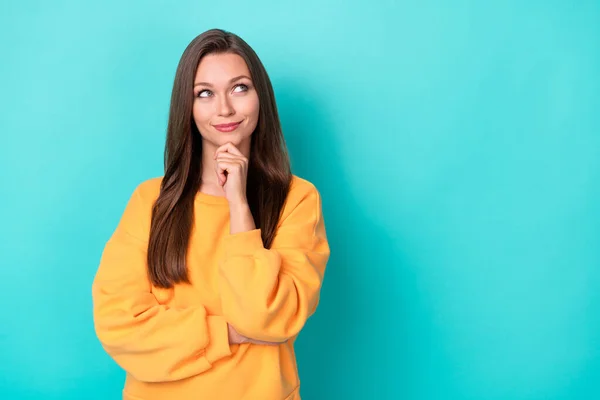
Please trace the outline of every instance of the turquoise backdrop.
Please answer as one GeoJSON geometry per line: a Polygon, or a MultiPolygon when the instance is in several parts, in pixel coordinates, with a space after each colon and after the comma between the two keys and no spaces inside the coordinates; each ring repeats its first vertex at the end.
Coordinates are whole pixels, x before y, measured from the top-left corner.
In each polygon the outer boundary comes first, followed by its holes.
{"type": "Polygon", "coordinates": [[[599,399],[600,387],[600,1],[410,1],[406,0],[338,1],[32,1],[3,0],[0,6],[0,165],[2,188],[0,215],[0,399],[118,399],[125,375],[103,351],[93,332],[90,286],[104,246],[136,184],[162,173],[162,155],[170,93],[176,66],[188,41],[206,29],[218,27],[238,33],[258,52],[272,79],[295,172],[320,188],[332,251],[319,308],[297,342],[303,399],[336,399],[599,399]]]}

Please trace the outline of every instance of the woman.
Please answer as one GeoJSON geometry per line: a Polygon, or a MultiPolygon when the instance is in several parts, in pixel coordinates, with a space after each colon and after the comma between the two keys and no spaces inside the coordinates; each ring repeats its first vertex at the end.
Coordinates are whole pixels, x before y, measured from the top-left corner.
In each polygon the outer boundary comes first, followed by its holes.
{"type": "Polygon", "coordinates": [[[293,343],[308,318],[315,312],[329,254],[319,192],[311,183],[292,174],[270,80],[256,53],[239,36],[220,30],[210,30],[195,38],[182,55],[174,81],[167,132],[164,176],[144,181],[135,189],[114,232],[106,244],[93,284],[94,322],[97,335],[105,350],[127,372],[122,398],[132,400],[177,399],[254,399],[267,400],[300,399],[298,372],[293,343]]]}

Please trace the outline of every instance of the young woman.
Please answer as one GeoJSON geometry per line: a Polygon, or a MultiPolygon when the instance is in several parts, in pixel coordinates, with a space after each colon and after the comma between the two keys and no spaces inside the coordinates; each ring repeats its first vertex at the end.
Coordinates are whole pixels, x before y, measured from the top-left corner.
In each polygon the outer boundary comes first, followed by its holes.
{"type": "Polygon", "coordinates": [[[164,176],[146,180],[136,187],[114,232],[106,244],[92,287],[96,333],[105,350],[127,372],[122,398],[131,400],[244,399],[269,400],[300,399],[299,380],[293,342],[310,316],[315,312],[330,251],[326,236],[319,192],[311,183],[292,174],[270,80],[258,56],[240,37],[222,30],[210,30],[196,37],[184,51],[176,72],[171,101],[166,140],[164,176]]]}

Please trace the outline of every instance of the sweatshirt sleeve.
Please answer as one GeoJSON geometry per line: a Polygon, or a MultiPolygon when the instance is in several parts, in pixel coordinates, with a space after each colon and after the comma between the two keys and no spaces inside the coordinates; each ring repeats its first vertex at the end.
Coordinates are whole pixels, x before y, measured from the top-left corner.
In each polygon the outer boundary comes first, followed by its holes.
{"type": "MultiPolygon", "coordinates": [[[[160,304],[153,292],[147,273],[146,255],[152,203],[143,200],[139,185],[131,197],[116,229],[106,244],[92,286],[94,327],[102,346],[118,365],[138,380],[150,382],[170,381],[183,379],[206,371],[218,360],[231,354],[228,339],[227,321],[222,317],[209,315],[202,305],[186,308],[175,308],[160,304]]],[[[170,289],[159,289],[167,293],[170,289]]]]}
{"type": "Polygon", "coordinates": [[[219,267],[219,286],[224,317],[242,334],[253,339],[278,342],[283,342],[298,334],[307,320],[316,311],[326,266],[330,252],[322,214],[320,193],[312,185],[289,204],[292,210],[283,216],[270,249],[264,249],[260,229],[232,234],[225,238],[223,259],[219,267]]]}

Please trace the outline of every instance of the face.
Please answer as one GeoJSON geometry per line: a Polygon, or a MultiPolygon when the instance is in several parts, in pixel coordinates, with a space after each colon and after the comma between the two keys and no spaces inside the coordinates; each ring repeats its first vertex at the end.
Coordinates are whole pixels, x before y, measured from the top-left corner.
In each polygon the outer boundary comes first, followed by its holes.
{"type": "Polygon", "coordinates": [[[239,147],[242,142],[249,140],[257,125],[259,112],[259,103],[258,96],[251,79],[249,70],[243,58],[236,54],[226,53],[224,54],[211,54],[202,58],[195,75],[194,88],[193,118],[204,141],[216,147],[230,142],[239,147]]]}

